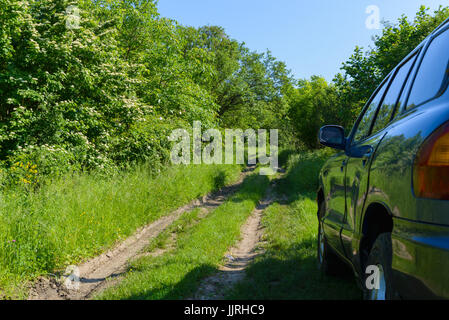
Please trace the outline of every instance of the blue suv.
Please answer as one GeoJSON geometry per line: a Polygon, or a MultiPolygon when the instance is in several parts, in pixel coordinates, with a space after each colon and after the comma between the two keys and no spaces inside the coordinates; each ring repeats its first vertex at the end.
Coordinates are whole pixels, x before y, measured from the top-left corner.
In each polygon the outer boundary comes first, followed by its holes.
{"type": "Polygon", "coordinates": [[[343,261],[352,268],[364,293],[366,299],[382,300],[397,299],[430,299],[449,298],[449,89],[449,20],[447,20],[406,57],[383,81],[367,103],[348,137],[344,133],[344,128],[337,126],[327,126],[320,129],[319,137],[321,144],[339,150],[323,167],[319,177],[320,185],[317,197],[319,211],[318,262],[323,272],[330,274],[337,273],[343,261]]]}

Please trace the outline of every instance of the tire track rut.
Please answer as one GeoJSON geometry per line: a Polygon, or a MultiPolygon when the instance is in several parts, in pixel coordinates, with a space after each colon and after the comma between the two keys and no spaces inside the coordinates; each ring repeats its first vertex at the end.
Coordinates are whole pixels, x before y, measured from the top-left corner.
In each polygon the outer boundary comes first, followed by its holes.
{"type": "Polygon", "coordinates": [[[236,192],[246,177],[254,171],[255,167],[249,167],[241,173],[239,180],[235,183],[216,192],[211,193],[184,206],[148,225],[140,229],[133,235],[110,250],[78,266],[79,274],[78,289],[69,289],[64,283],[65,277],[39,278],[29,292],[29,300],[82,300],[90,298],[92,295],[119,281],[121,275],[125,273],[127,269],[129,261],[139,256],[142,251],[148,245],[150,240],[156,237],[162,232],[168,228],[171,224],[185,213],[198,208],[204,209],[208,212],[221,205],[232,195],[236,192]]]}
{"type": "Polygon", "coordinates": [[[226,291],[245,278],[247,267],[252,263],[255,258],[263,253],[261,246],[262,242],[263,228],[261,222],[264,210],[270,206],[276,199],[274,193],[274,187],[277,181],[274,181],[267,190],[267,193],[263,200],[260,201],[258,205],[241,229],[241,240],[235,246],[231,248],[225,256],[226,264],[219,267],[219,271],[215,274],[203,280],[200,285],[196,293],[190,300],[224,300],[226,291]]]}

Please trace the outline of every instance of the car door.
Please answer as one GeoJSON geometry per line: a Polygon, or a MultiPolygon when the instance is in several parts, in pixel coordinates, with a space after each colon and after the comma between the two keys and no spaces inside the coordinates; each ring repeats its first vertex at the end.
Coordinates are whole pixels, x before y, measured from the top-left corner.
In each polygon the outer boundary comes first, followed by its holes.
{"type": "MultiPolygon", "coordinates": [[[[327,241],[336,251],[341,253],[343,256],[347,256],[341,241],[342,229],[345,223],[347,214],[346,201],[347,183],[346,179],[348,158],[347,152],[340,152],[333,157],[328,161],[326,166],[323,170],[323,179],[327,181],[326,212],[323,222],[323,226],[327,241]]],[[[356,141],[361,140],[369,135],[370,129],[378,107],[385,92],[388,82],[384,81],[377,93],[365,109],[362,118],[357,122],[358,126],[355,135],[356,141]]]]}
{"type": "Polygon", "coordinates": [[[414,54],[394,71],[392,76],[392,80],[386,80],[370,104],[365,115],[361,121],[350,144],[349,157],[347,163],[345,187],[346,186],[345,200],[346,206],[346,213],[342,227],[341,238],[345,253],[349,260],[354,260],[358,245],[358,242],[353,242],[353,235],[362,212],[369,184],[369,172],[372,159],[378,146],[388,131],[387,127],[393,119],[399,104],[400,97],[403,91],[406,82],[410,74],[415,62],[417,54],[414,54]]]}
{"type": "Polygon", "coordinates": [[[323,226],[328,244],[343,255],[343,249],[341,245],[340,236],[341,229],[344,221],[345,213],[345,185],[346,163],[348,157],[346,156],[345,152],[339,152],[328,161],[323,169],[323,179],[327,182],[326,209],[325,215],[323,221],[323,226]]]}

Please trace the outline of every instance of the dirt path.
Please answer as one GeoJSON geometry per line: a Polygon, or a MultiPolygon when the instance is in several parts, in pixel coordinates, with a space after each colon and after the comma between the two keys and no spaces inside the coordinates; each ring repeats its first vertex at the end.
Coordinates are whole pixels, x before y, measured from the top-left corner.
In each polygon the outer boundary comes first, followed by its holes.
{"type": "Polygon", "coordinates": [[[178,209],[170,214],[137,231],[135,234],[124,241],[111,250],[76,267],[75,272],[72,272],[72,276],[79,277],[79,281],[70,282],[68,287],[63,283],[67,278],[62,277],[44,278],[39,279],[29,293],[29,300],[79,300],[88,299],[92,294],[104,289],[112,283],[115,283],[126,270],[128,265],[128,261],[138,256],[143,249],[147,246],[150,240],[156,237],[183,214],[197,208],[200,208],[208,212],[224,203],[226,199],[237,191],[246,176],[250,174],[254,169],[254,167],[244,171],[237,182],[230,186],[226,187],[221,190],[198,199],[187,205],[178,209]],[[68,288],[75,285],[78,288],[68,288]]]}
{"type": "Polygon", "coordinates": [[[192,299],[195,300],[223,300],[225,292],[245,277],[245,270],[257,256],[263,253],[261,246],[261,240],[263,233],[261,222],[262,215],[264,210],[273,203],[275,199],[272,184],[268,189],[265,197],[253,212],[241,229],[241,239],[225,256],[227,263],[219,268],[219,272],[203,280],[196,294],[192,299]]]}

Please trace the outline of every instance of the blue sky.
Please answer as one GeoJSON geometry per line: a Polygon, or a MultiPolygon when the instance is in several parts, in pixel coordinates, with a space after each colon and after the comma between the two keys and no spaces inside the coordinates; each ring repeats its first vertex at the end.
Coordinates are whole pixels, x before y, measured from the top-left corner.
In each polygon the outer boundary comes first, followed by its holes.
{"type": "Polygon", "coordinates": [[[213,25],[221,25],[231,37],[241,42],[245,42],[250,49],[261,52],[267,49],[271,50],[274,56],[285,62],[296,78],[307,78],[315,74],[323,76],[328,80],[332,80],[333,76],[338,72],[342,62],[346,61],[357,45],[367,48],[372,42],[372,36],[379,33],[379,30],[368,29],[365,22],[369,16],[366,12],[367,6],[376,5],[380,11],[380,18],[389,21],[394,21],[403,14],[412,18],[422,3],[434,10],[440,5],[449,6],[449,0],[263,0],[159,0],[159,11],[162,16],[172,18],[184,25],[194,26],[213,25]]]}

